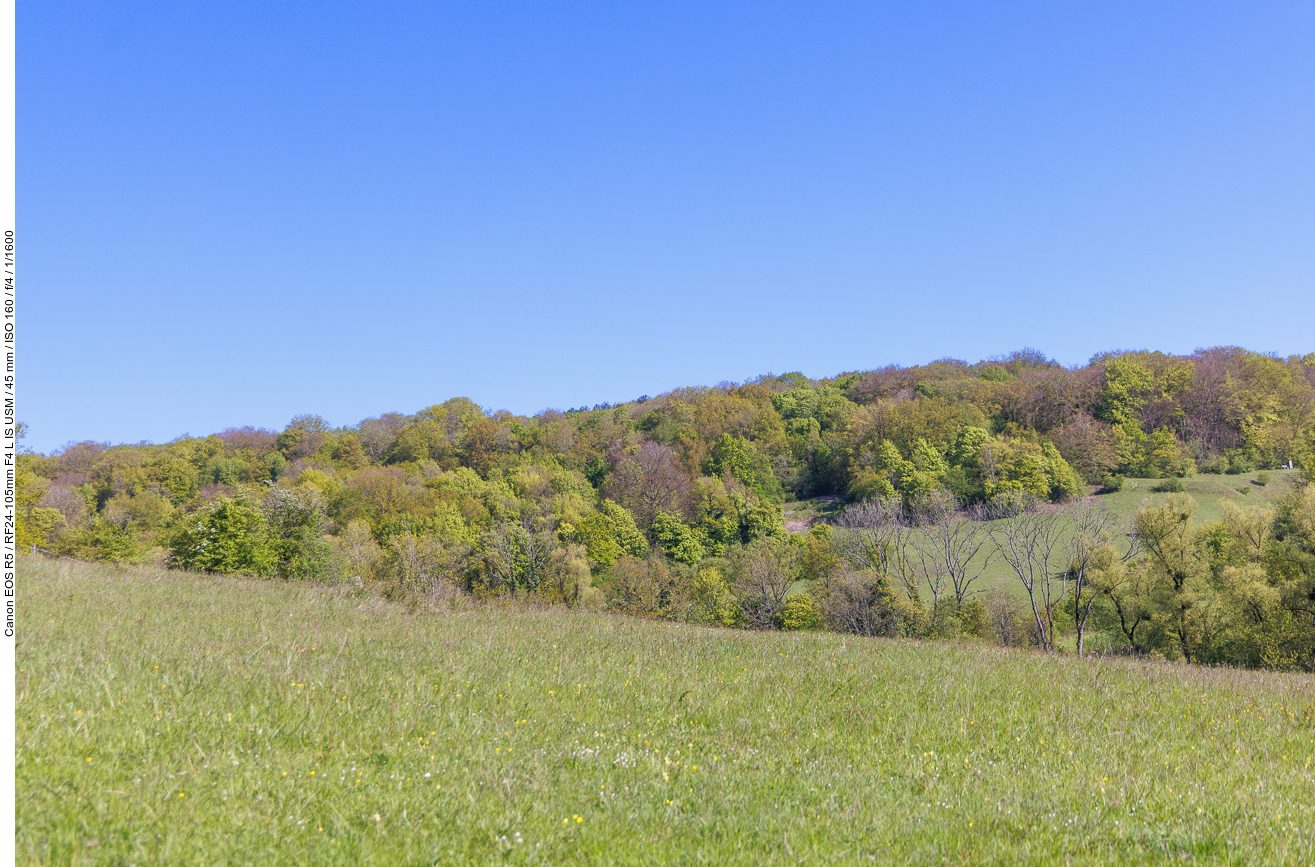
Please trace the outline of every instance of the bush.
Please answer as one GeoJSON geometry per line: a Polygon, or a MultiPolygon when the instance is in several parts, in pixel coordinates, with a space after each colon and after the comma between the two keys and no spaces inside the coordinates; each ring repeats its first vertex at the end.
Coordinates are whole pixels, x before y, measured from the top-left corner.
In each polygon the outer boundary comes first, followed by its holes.
{"type": "Polygon", "coordinates": [[[1255,480],[1255,484],[1259,486],[1264,486],[1268,485],[1272,477],[1270,473],[1266,471],[1263,471],[1258,473],[1255,480]]]}
{"type": "Polygon", "coordinates": [[[1232,475],[1248,473],[1255,469],[1255,464],[1246,454],[1236,451],[1227,454],[1228,461],[1228,465],[1225,472],[1232,475]]]}
{"type": "Polygon", "coordinates": [[[269,574],[275,565],[274,553],[270,550],[269,525],[260,508],[250,500],[221,498],[183,521],[170,546],[172,563],[180,568],[217,573],[244,573],[269,574]]]}
{"type": "Polygon", "coordinates": [[[58,546],[59,551],[76,559],[112,563],[143,563],[149,553],[144,543],[126,526],[118,526],[108,521],[94,519],[83,527],[64,534],[60,539],[58,546]]]}
{"type": "Polygon", "coordinates": [[[1100,493],[1117,493],[1123,490],[1125,482],[1124,476],[1119,475],[1107,475],[1101,481],[1101,486],[1100,493]]]}
{"type": "Polygon", "coordinates": [[[787,596],[776,616],[776,624],[781,630],[790,631],[809,630],[818,628],[821,621],[820,611],[816,602],[807,594],[800,593],[787,596]]]}
{"type": "Polygon", "coordinates": [[[693,577],[690,588],[691,609],[688,618],[695,622],[721,626],[739,626],[742,619],[741,609],[727,582],[718,568],[709,567],[698,571],[693,577]]]}
{"type": "Polygon", "coordinates": [[[1183,481],[1179,478],[1174,477],[1163,480],[1152,488],[1153,492],[1168,493],[1182,493],[1185,489],[1183,481]]]}
{"type": "Polygon", "coordinates": [[[969,637],[982,638],[991,635],[991,626],[986,606],[980,598],[974,598],[966,601],[959,609],[957,613],[961,634],[969,637]]]}
{"type": "Polygon", "coordinates": [[[1228,471],[1229,464],[1226,458],[1220,456],[1200,463],[1199,467],[1199,471],[1203,473],[1219,475],[1224,474],[1228,471]]]}

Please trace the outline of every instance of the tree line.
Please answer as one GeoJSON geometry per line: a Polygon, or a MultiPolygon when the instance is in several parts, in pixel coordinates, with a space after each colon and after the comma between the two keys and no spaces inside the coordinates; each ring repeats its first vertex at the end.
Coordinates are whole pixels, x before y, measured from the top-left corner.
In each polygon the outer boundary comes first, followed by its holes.
{"type": "Polygon", "coordinates": [[[298,415],[280,432],[244,426],[160,445],[81,442],[18,460],[19,542],[83,559],[159,563],[190,570],[350,582],[382,593],[529,599],[715,624],[756,628],[828,628],[870,635],[967,636],[1040,647],[1161,654],[1193,661],[1309,669],[1315,666],[1315,488],[1300,484],[1265,506],[1225,508],[1221,521],[1196,522],[1192,498],[1179,494],[1141,508],[1128,524],[1116,521],[1093,494],[1121,490],[1125,478],[1159,479],[1170,492],[1185,476],[1315,466],[1315,354],[1282,359],[1229,346],[1179,356],[1147,351],[1102,352],[1083,367],[1066,368],[1030,349],[972,364],[954,359],[811,379],[795,372],[523,417],[457,397],[408,415],[392,412],[339,428],[314,415],[298,415]],[[783,505],[820,496],[846,504],[824,520],[787,529],[783,505]],[[1014,592],[999,592],[982,575],[1008,573],[1014,592]]]}

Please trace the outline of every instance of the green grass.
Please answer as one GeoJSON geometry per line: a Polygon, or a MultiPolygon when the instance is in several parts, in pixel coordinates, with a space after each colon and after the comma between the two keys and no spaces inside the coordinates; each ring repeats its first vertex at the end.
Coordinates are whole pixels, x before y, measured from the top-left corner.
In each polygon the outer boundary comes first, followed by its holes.
{"type": "MultiPolygon", "coordinates": [[[[1223,515],[1222,501],[1227,501],[1244,508],[1273,504],[1274,500],[1290,490],[1300,477],[1301,470],[1272,470],[1270,482],[1264,486],[1256,484],[1257,472],[1235,475],[1215,475],[1199,474],[1182,480],[1185,494],[1190,496],[1198,503],[1193,522],[1197,525],[1218,521],[1223,515]]],[[[1094,499],[1118,519],[1120,527],[1126,527],[1135,513],[1145,504],[1161,505],[1171,494],[1153,491],[1164,479],[1127,479],[1124,489],[1117,493],[1095,495],[1094,499]]],[[[1006,561],[997,554],[995,548],[988,542],[975,562],[988,555],[995,558],[971,588],[978,591],[1000,586],[1020,600],[1026,600],[1026,593],[1006,561]]],[[[924,585],[924,602],[930,602],[930,589],[924,585]]]]}
{"type": "MultiPolygon", "coordinates": [[[[1266,486],[1256,485],[1257,472],[1235,475],[1198,474],[1181,480],[1186,494],[1191,496],[1199,506],[1193,520],[1199,523],[1218,521],[1223,515],[1221,501],[1228,501],[1244,508],[1269,503],[1289,490],[1300,476],[1301,470],[1269,470],[1271,479],[1266,486]]],[[[1155,479],[1127,479],[1123,492],[1100,495],[1096,498],[1118,517],[1128,520],[1148,498],[1152,504],[1162,502],[1170,495],[1151,490],[1165,480],[1155,479]]]]}
{"type": "Polygon", "coordinates": [[[856,864],[1119,864],[1148,863],[1311,864],[1315,857],[1315,679],[1304,676],[1053,656],[978,646],[707,629],[563,611],[413,608],[317,586],[23,560],[20,571],[17,710],[17,861],[26,864],[856,864]]]}

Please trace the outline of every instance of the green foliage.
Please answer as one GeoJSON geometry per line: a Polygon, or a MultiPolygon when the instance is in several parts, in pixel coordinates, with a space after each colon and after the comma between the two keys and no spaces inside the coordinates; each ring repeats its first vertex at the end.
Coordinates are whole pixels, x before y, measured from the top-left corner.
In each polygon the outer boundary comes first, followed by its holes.
{"type": "MultiPolygon", "coordinates": [[[[866,634],[925,636],[982,635],[980,610],[929,585],[960,566],[939,562],[927,548],[934,502],[1033,508],[1082,499],[1088,482],[1103,480],[1108,494],[1122,487],[1123,475],[1159,479],[1151,510],[1164,506],[1160,493],[1210,492],[1210,481],[1180,482],[1194,471],[1271,472],[1275,483],[1297,479],[1280,468],[1315,454],[1315,390],[1307,363],[1218,346],[1183,358],[1148,352],[1100,354],[1084,369],[1065,370],[1032,349],[973,365],[953,359],[811,380],[799,374],[760,377],[739,385],[679,389],[641,402],[526,417],[487,412],[461,397],[407,416],[391,413],[339,430],[314,415],[298,416],[280,433],[243,427],[157,446],[78,443],[51,455],[20,454],[17,470],[16,541],[130,560],[161,544],[186,568],[333,580],[342,574],[360,587],[417,599],[474,595],[584,606],[601,604],[594,584],[615,589],[639,575],[661,590],[648,615],[728,624],[722,584],[735,599],[738,624],[768,629],[801,575],[831,628],[866,634]],[[852,499],[883,503],[888,525],[790,536],[781,502],[843,491],[852,499]],[[226,513],[219,494],[260,512],[251,522],[226,513]],[[755,590],[745,563],[762,566],[755,590]],[[768,564],[771,548],[789,567],[768,564]]],[[[1300,625],[1315,586],[1315,553],[1300,526],[1304,509],[1290,503],[1266,518],[1263,510],[1244,520],[1229,512],[1205,525],[1189,514],[1181,537],[1098,572],[1080,600],[1092,619],[1092,646],[1227,664],[1289,666],[1302,657],[1300,625]]],[[[1288,503],[1285,487],[1259,477],[1229,486],[1225,497],[1288,503]]],[[[987,632],[1026,645],[1025,630],[1001,627],[990,607],[987,632]]],[[[1134,498],[1111,496],[1105,504],[1127,516],[1134,498]]],[[[966,513],[953,518],[950,527],[982,529],[966,513]]],[[[996,557],[994,540],[977,552],[976,564],[996,557]]],[[[997,581],[1003,571],[997,558],[983,575],[997,581]]],[[[1166,522],[1149,514],[1147,534],[1166,522]]],[[[1043,612],[1047,623],[1066,599],[1043,612]]]]}
{"type": "Polygon", "coordinates": [[[321,537],[324,517],[324,504],[318,490],[306,483],[294,489],[277,486],[272,488],[261,505],[266,520],[267,550],[272,562],[270,567],[275,574],[285,578],[325,578],[334,571],[335,560],[333,547],[321,537]]]}
{"type": "Polygon", "coordinates": [[[1166,478],[1190,475],[1196,467],[1172,431],[1164,427],[1147,436],[1136,424],[1130,422],[1113,428],[1111,442],[1119,462],[1117,466],[1118,473],[1139,478],[1166,478]]]}
{"type": "Polygon", "coordinates": [[[690,621],[718,626],[732,627],[740,625],[743,618],[739,604],[721,571],[715,567],[705,567],[697,570],[692,577],[689,590],[691,609],[690,621]]]}
{"type": "Polygon", "coordinates": [[[127,527],[119,526],[101,519],[92,519],[88,524],[81,528],[67,532],[59,538],[58,551],[79,560],[114,563],[142,563],[149,553],[141,539],[127,527]]]}
{"type": "Polygon", "coordinates": [[[235,486],[241,483],[244,472],[247,468],[245,462],[238,458],[220,457],[214,457],[209,460],[202,470],[200,475],[204,484],[215,484],[231,486],[235,486]]]}
{"type": "Polygon", "coordinates": [[[178,568],[217,573],[249,573],[261,575],[270,573],[276,564],[276,554],[271,550],[269,527],[264,514],[257,504],[246,498],[221,498],[189,517],[175,533],[170,545],[171,560],[178,568]]]}
{"type": "Polygon", "coordinates": [[[1100,493],[1117,493],[1122,491],[1126,481],[1124,477],[1120,475],[1107,475],[1101,481],[1101,488],[1100,493]]]}
{"type": "Polygon", "coordinates": [[[957,467],[976,467],[983,446],[990,440],[990,434],[981,428],[964,425],[958,432],[948,455],[949,462],[957,467]]]}
{"type": "Polygon", "coordinates": [[[681,521],[679,517],[669,512],[659,512],[651,528],[652,535],[660,550],[669,558],[675,562],[690,565],[696,564],[706,556],[706,552],[691,529],[681,521]]]}
{"type": "Polygon", "coordinates": [[[776,614],[776,624],[778,628],[787,631],[796,631],[817,629],[821,624],[821,611],[818,605],[811,596],[805,593],[799,593],[787,596],[783,604],[776,614]]]}
{"type": "Polygon", "coordinates": [[[979,598],[974,597],[965,601],[955,613],[961,634],[968,637],[977,638],[986,638],[990,636],[991,631],[987,608],[984,602],[979,598]]]}
{"type": "Polygon", "coordinates": [[[59,510],[51,508],[32,507],[22,511],[15,516],[15,545],[19,548],[31,546],[45,547],[50,545],[66,527],[65,518],[59,510]]]}
{"type": "Polygon", "coordinates": [[[1192,367],[1187,361],[1157,353],[1129,353],[1112,358],[1105,363],[1105,384],[1098,410],[1098,417],[1117,425],[1124,425],[1135,422],[1139,412],[1146,403],[1152,400],[1181,393],[1190,386],[1192,378],[1192,367]]]}
{"type": "Polygon", "coordinates": [[[781,497],[780,485],[772,472],[770,464],[751,442],[724,432],[712,446],[706,468],[708,475],[715,477],[731,476],[752,490],[760,497],[778,502],[781,497]]]}
{"type": "Polygon", "coordinates": [[[597,511],[585,518],[574,530],[574,538],[586,548],[588,559],[599,567],[605,569],[612,566],[623,556],[642,557],[647,551],[648,546],[631,513],[621,505],[606,499],[597,511]]]}
{"type": "Polygon", "coordinates": [[[125,492],[118,492],[105,506],[102,512],[103,517],[111,523],[124,527],[131,525],[133,529],[141,531],[151,531],[166,526],[177,510],[167,497],[148,488],[131,497],[125,492]]]}

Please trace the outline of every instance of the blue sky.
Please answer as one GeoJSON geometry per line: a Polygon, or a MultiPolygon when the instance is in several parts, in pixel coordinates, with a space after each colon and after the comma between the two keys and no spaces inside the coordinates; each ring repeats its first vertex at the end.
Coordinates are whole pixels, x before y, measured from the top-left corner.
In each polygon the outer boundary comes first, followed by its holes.
{"type": "Polygon", "coordinates": [[[1072,365],[1103,349],[1144,347],[1182,353],[1224,343],[1282,355],[1315,351],[1315,7],[1308,3],[423,3],[74,3],[47,0],[18,7],[19,411],[39,452],[76,440],[160,442],[246,424],[278,428],[307,411],[344,425],[387,411],[410,412],[457,395],[518,413],[636,398],[678,387],[799,369],[811,376],[954,356],[973,361],[1029,345],[1072,365]]]}

